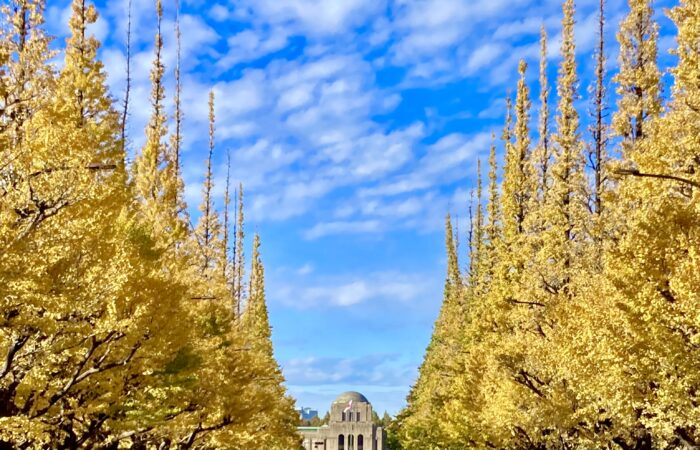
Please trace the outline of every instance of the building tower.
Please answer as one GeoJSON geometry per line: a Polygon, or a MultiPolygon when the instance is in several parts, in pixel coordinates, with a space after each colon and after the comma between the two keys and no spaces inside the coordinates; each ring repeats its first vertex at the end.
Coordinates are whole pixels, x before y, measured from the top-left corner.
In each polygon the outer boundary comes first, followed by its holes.
{"type": "Polygon", "coordinates": [[[385,450],[386,434],[382,427],[375,424],[372,419],[372,406],[365,396],[357,392],[345,392],[337,397],[330,406],[330,423],[321,427],[300,427],[299,431],[303,436],[303,449],[308,450],[385,450]]]}

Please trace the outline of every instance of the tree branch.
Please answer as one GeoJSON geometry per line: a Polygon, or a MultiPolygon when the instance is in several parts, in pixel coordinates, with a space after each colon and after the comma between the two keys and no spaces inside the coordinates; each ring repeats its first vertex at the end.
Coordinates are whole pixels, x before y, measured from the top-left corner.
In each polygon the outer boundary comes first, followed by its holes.
{"type": "Polygon", "coordinates": [[[506,299],[507,304],[508,303],[519,305],[536,306],[543,307],[547,306],[546,305],[540,302],[532,301],[524,301],[518,300],[511,298],[506,299]]]}
{"type": "Polygon", "coordinates": [[[15,339],[8,349],[6,356],[4,365],[2,371],[0,371],[0,379],[4,378],[10,371],[15,357],[17,353],[27,342],[29,338],[29,334],[22,334],[15,339]]]}
{"type": "Polygon", "coordinates": [[[521,369],[518,373],[519,374],[515,377],[515,381],[527,387],[537,395],[542,398],[546,398],[544,394],[533,382],[533,380],[539,384],[539,385],[543,385],[544,383],[537,379],[537,377],[532,376],[525,371],[526,370],[521,369]]]}
{"type": "Polygon", "coordinates": [[[543,274],[539,274],[545,291],[551,294],[556,295],[559,293],[559,288],[554,286],[548,282],[543,274]]]}
{"type": "Polygon", "coordinates": [[[620,175],[628,175],[637,177],[641,177],[663,179],[677,181],[700,189],[700,183],[684,178],[672,175],[663,174],[659,174],[643,173],[636,169],[619,169],[614,172],[620,175]]]}
{"type": "Polygon", "coordinates": [[[696,441],[691,437],[686,429],[678,427],[675,431],[677,437],[683,445],[684,448],[688,450],[695,450],[700,449],[700,447],[696,441]]]}
{"type": "Polygon", "coordinates": [[[80,448],[79,447],[94,436],[99,430],[109,417],[107,414],[101,414],[95,419],[91,420],[91,421],[85,432],[80,439],[78,439],[76,447],[80,448]]]}
{"type": "Polygon", "coordinates": [[[91,448],[102,450],[109,450],[116,449],[119,442],[146,434],[154,428],[154,426],[148,426],[140,429],[125,431],[119,434],[113,434],[103,441],[91,448]]]}
{"type": "Polygon", "coordinates": [[[193,444],[199,434],[212,431],[215,431],[225,427],[233,423],[232,417],[228,416],[224,416],[220,422],[216,424],[206,427],[202,427],[202,424],[200,423],[195,430],[192,431],[187,437],[182,439],[179,443],[179,448],[184,449],[189,449],[193,444]]]}
{"type": "MultiPolygon", "coordinates": [[[[42,175],[49,174],[56,172],[74,170],[76,167],[59,166],[61,167],[49,168],[33,172],[28,175],[28,178],[35,178],[42,175]]],[[[83,168],[93,171],[105,171],[114,170],[117,168],[116,164],[109,164],[91,163],[84,166],[83,168]]]]}
{"type": "Polygon", "coordinates": [[[83,369],[87,363],[92,357],[96,349],[101,345],[110,343],[123,337],[125,335],[112,332],[104,339],[99,341],[92,337],[91,346],[87,351],[85,356],[78,366],[70,380],[66,383],[62,389],[51,396],[47,405],[36,412],[33,417],[37,417],[44,414],[61,399],[66,396],[73,387],[91,376],[98,373],[104,372],[113,368],[124,366],[130,362],[140,346],[138,343],[132,347],[129,353],[124,359],[107,364],[103,366],[102,364],[110,351],[109,347],[105,352],[93,365],[92,367],[84,371],[83,369]]]}

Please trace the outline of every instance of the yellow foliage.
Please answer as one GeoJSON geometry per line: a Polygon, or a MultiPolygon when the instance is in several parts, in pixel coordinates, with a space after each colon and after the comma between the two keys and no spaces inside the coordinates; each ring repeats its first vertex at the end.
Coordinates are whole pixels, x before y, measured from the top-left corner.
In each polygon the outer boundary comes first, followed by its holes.
{"type": "Polygon", "coordinates": [[[398,420],[398,435],[405,449],[632,449],[667,450],[700,446],[700,368],[698,357],[700,338],[700,149],[700,1],[683,0],[668,13],[678,28],[673,87],[667,109],[662,109],[656,54],[656,30],[649,1],[630,0],[630,12],[619,30],[621,70],[615,78],[620,96],[612,127],[619,136],[621,159],[602,168],[606,177],[615,177],[602,191],[606,203],[601,214],[588,194],[591,181],[583,166],[585,142],[579,131],[573,0],[565,0],[555,134],[549,138],[547,120],[546,44],[542,36],[540,137],[531,158],[528,152],[527,95],[520,67],[514,132],[508,112],[504,134],[505,164],[501,197],[496,186],[494,149],[492,156],[485,242],[477,254],[473,244],[471,257],[483,263],[470,265],[470,283],[464,290],[466,310],[450,328],[443,327],[451,298],[447,295],[418,379],[398,420]],[[447,353],[434,344],[439,334],[444,342],[459,342],[456,352],[447,353]],[[437,359],[445,369],[439,385],[428,376],[437,359]],[[434,396],[441,384],[447,396],[434,396]]]}
{"type": "MultiPolygon", "coordinates": [[[[42,31],[43,1],[19,0],[3,6],[0,31],[0,224],[0,448],[212,448],[249,449],[263,441],[266,448],[285,450],[298,445],[293,404],[286,394],[280,372],[273,357],[264,300],[261,262],[254,263],[255,303],[264,316],[257,327],[268,332],[249,333],[241,328],[234,313],[231,283],[224,272],[210,270],[229,258],[219,236],[218,217],[211,201],[211,162],[208,169],[206,233],[187,229],[184,217],[178,161],[179,135],[168,144],[164,102],[160,0],[155,4],[159,19],[154,66],[151,74],[153,114],[146,130],[146,142],[131,171],[126,167],[120,119],[107,92],[105,68],[97,58],[98,42],[83,31],[98,18],[94,7],[83,0],[74,0],[62,70],[58,73],[48,62],[54,55],[48,48],[49,40],[42,31]],[[205,234],[204,246],[192,245],[205,234]]],[[[213,152],[214,118],[211,114],[211,148],[213,152]]]]}

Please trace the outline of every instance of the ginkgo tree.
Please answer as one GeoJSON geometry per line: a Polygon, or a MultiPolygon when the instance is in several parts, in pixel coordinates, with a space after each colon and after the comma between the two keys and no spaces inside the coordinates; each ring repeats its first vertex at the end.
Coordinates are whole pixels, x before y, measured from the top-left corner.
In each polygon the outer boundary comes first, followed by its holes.
{"type": "MultiPolygon", "coordinates": [[[[610,131],[605,124],[605,56],[601,53],[596,57],[592,142],[587,142],[581,130],[573,0],[564,1],[555,126],[550,131],[546,36],[543,31],[541,40],[539,137],[530,149],[527,92],[520,63],[514,117],[508,104],[503,139],[504,172],[499,187],[495,145],[492,149],[484,231],[471,246],[469,273],[463,274],[465,310],[456,323],[444,328],[443,311],[406,406],[392,427],[404,449],[580,449],[667,450],[700,447],[698,355],[700,304],[700,236],[698,158],[700,151],[700,2],[682,0],[667,13],[677,28],[671,97],[664,103],[660,69],[656,62],[658,29],[651,1],[630,0],[617,34],[620,47],[618,72],[613,75],[617,99],[610,131]],[[448,355],[433,343],[439,329],[444,341],[460,342],[460,349],[448,355]],[[450,393],[445,399],[427,373],[437,372],[450,393]],[[439,371],[431,361],[440,360],[439,371]]],[[[605,51],[605,1],[599,2],[599,51],[605,51]]],[[[477,191],[481,184],[480,169],[477,165],[477,191]]],[[[449,298],[446,294],[442,311],[447,310],[449,298]]],[[[477,216],[476,229],[485,220],[477,216]]]]}
{"type": "Polygon", "coordinates": [[[258,238],[255,247],[251,284],[250,310],[244,313],[257,331],[249,331],[234,312],[239,301],[232,289],[234,272],[243,275],[242,259],[235,270],[217,270],[233,259],[221,238],[221,223],[211,195],[215,124],[213,94],[210,101],[210,146],[200,226],[191,229],[186,211],[179,162],[182,117],[178,82],[176,93],[175,134],[169,134],[164,83],[162,3],[156,0],[157,29],[151,78],[151,113],[142,150],[137,151],[133,166],[126,165],[123,119],[107,89],[106,72],[98,57],[99,42],[86,31],[97,19],[97,9],[86,0],[71,2],[70,34],[61,50],[63,63],[59,71],[49,62],[56,56],[43,29],[44,2],[37,0],[18,0],[3,3],[0,31],[0,349],[0,448],[215,448],[250,449],[254,442],[265,442],[266,448],[294,448],[298,445],[294,409],[271,351],[258,238]]]}

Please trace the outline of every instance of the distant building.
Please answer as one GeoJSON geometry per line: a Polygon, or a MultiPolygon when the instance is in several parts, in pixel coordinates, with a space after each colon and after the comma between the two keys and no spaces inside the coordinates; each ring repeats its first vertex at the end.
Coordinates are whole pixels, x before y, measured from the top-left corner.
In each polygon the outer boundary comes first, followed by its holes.
{"type": "Polygon", "coordinates": [[[299,413],[301,421],[302,420],[310,420],[316,417],[318,417],[318,410],[315,410],[308,407],[302,407],[301,409],[296,411],[299,413]]]}
{"type": "Polygon", "coordinates": [[[330,424],[319,427],[298,427],[303,437],[303,449],[308,450],[386,450],[386,433],[381,426],[375,425],[372,419],[372,407],[366,397],[357,392],[345,392],[335,399],[330,408],[330,424]]]}

